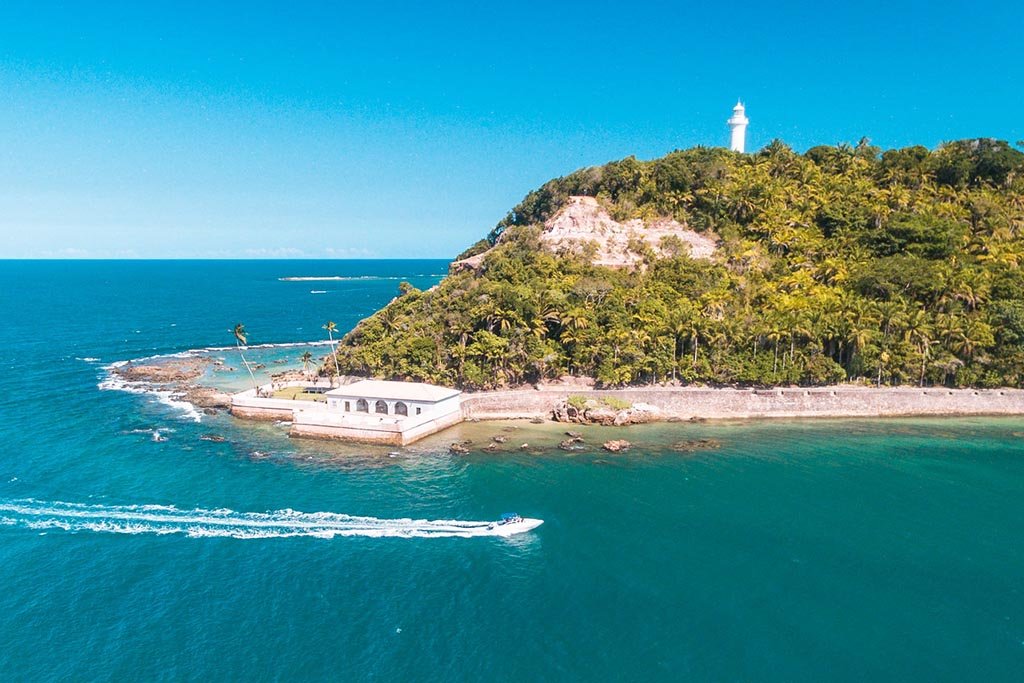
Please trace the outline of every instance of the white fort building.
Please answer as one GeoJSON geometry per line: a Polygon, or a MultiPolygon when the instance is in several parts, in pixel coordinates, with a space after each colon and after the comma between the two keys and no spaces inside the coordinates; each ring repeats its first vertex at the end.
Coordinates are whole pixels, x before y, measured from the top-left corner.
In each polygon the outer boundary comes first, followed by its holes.
{"type": "Polygon", "coordinates": [[[405,445],[462,421],[461,392],[456,389],[414,382],[401,382],[364,379],[332,387],[330,381],[317,378],[304,381],[279,382],[240,392],[232,396],[232,413],[238,417],[290,422],[290,436],[328,438],[395,445],[405,445]],[[299,388],[300,392],[290,392],[288,388],[299,388]]]}
{"type": "Polygon", "coordinates": [[[745,136],[746,130],[749,120],[745,114],[745,107],[739,100],[733,109],[732,117],[727,122],[731,130],[730,150],[742,153],[745,151],[745,136]]]}

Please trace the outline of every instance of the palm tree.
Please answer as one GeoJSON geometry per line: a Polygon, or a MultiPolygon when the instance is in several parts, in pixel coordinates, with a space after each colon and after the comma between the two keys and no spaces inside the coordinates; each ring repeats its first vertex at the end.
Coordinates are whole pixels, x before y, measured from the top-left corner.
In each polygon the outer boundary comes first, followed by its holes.
{"type": "Polygon", "coordinates": [[[906,320],[906,327],[904,335],[905,340],[916,344],[921,355],[921,362],[919,380],[919,386],[923,386],[927,363],[931,346],[935,343],[931,337],[933,333],[927,314],[924,309],[915,309],[906,320]]]}
{"type": "Polygon", "coordinates": [[[303,368],[304,374],[308,375],[308,368],[309,364],[313,357],[313,354],[307,349],[300,358],[303,364],[303,368]]]}
{"type": "Polygon", "coordinates": [[[254,391],[258,392],[258,386],[251,368],[244,356],[242,348],[247,345],[247,334],[244,325],[238,322],[234,327],[233,332],[236,342],[236,346],[239,350],[240,356],[243,364],[249,373],[254,387],[254,391]]]}
{"type": "Polygon", "coordinates": [[[774,354],[772,375],[774,379],[777,374],[778,366],[779,347],[783,334],[783,330],[779,321],[773,316],[770,320],[768,329],[765,336],[768,341],[774,345],[774,354]]]}
{"type": "Polygon", "coordinates": [[[329,321],[321,327],[328,332],[330,344],[332,348],[332,353],[336,370],[336,375],[340,376],[340,369],[337,357],[336,347],[333,341],[333,333],[337,331],[337,326],[333,321],[329,321]]]}

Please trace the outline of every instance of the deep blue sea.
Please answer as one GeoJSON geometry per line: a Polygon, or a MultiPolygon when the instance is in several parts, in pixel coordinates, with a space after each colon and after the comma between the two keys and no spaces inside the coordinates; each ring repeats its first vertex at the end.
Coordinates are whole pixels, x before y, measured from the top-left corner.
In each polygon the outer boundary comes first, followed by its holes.
{"type": "MultiPolygon", "coordinates": [[[[589,445],[617,434],[636,444],[629,454],[557,451],[560,428],[526,423],[468,424],[400,451],[289,439],[283,426],[201,415],[154,395],[99,389],[112,362],[233,344],[230,327],[243,321],[254,345],[322,340],[328,318],[344,331],[394,297],[401,278],[429,288],[447,269],[441,261],[7,262],[0,262],[0,361],[4,381],[0,428],[0,681],[439,681],[627,680],[764,681],[1020,681],[1024,672],[1024,419],[802,421],[663,425],[585,432],[589,445]],[[510,509],[546,522],[522,537],[436,537],[416,520],[489,520],[510,509]],[[446,445],[466,437],[483,446],[496,433],[508,437],[509,452],[450,456],[446,445]],[[381,532],[353,535],[316,533],[324,524],[343,528],[354,515],[381,532]],[[674,441],[719,438],[722,448],[686,454],[668,448],[674,441]]],[[[251,350],[270,369],[294,366],[303,346],[251,350]]],[[[225,387],[239,383],[237,352],[219,349],[225,387]]]]}

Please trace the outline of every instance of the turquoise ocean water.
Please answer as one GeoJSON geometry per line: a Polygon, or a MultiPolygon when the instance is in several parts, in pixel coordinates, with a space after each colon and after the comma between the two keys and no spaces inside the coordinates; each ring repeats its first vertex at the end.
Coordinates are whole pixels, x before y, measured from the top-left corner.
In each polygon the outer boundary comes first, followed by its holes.
{"type": "MultiPolygon", "coordinates": [[[[123,360],[231,344],[231,325],[244,321],[255,344],[318,340],[329,317],[345,330],[394,296],[400,278],[425,288],[438,281],[445,262],[260,262],[0,262],[0,361],[4,382],[0,430],[0,678],[5,681],[521,680],[1016,681],[1024,675],[1024,419],[992,419],[787,422],[653,426],[585,433],[590,444],[618,434],[637,444],[629,455],[554,451],[561,429],[520,423],[466,425],[400,452],[289,439],[281,426],[202,416],[148,394],[99,389],[107,365],[123,360]],[[547,521],[534,533],[514,539],[439,537],[414,519],[488,520],[509,509],[547,521]],[[446,445],[458,437],[482,444],[498,433],[508,436],[509,452],[448,456],[446,445]],[[717,437],[723,448],[688,455],[670,450],[673,441],[717,437]],[[353,522],[347,515],[364,516],[365,535],[343,535],[353,522]],[[334,276],[342,279],[283,281],[294,276],[334,276]],[[210,432],[227,437],[222,444],[199,439],[210,432]]],[[[251,352],[271,369],[294,363],[302,347],[278,347],[251,352]]],[[[229,350],[209,352],[234,367],[238,357],[229,350]]],[[[225,371],[221,384],[242,381],[225,371]]]]}

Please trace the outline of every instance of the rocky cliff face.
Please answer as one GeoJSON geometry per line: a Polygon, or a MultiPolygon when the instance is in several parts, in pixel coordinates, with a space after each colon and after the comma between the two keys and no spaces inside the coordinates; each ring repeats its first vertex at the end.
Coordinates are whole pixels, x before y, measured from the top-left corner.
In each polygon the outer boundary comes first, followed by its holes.
{"type": "MultiPolygon", "coordinates": [[[[670,256],[682,253],[696,259],[710,259],[716,251],[716,241],[713,235],[699,234],[673,219],[659,219],[647,222],[637,218],[623,222],[616,221],[594,197],[575,196],[545,224],[539,239],[553,252],[584,253],[589,249],[593,249],[592,261],[594,265],[618,268],[634,267],[642,262],[642,248],[648,248],[658,256],[670,256]]],[[[488,251],[452,264],[456,270],[467,268],[476,269],[481,265],[488,251]]]]}
{"type": "Polygon", "coordinates": [[[647,223],[640,219],[618,222],[592,197],[571,197],[570,202],[545,224],[540,239],[554,251],[582,252],[588,243],[596,244],[597,250],[592,260],[595,265],[614,267],[631,267],[637,265],[642,258],[635,248],[638,240],[661,256],[671,255],[675,249],[695,259],[708,259],[714,254],[716,243],[711,237],[699,234],[673,219],[660,219],[647,223]]]}

